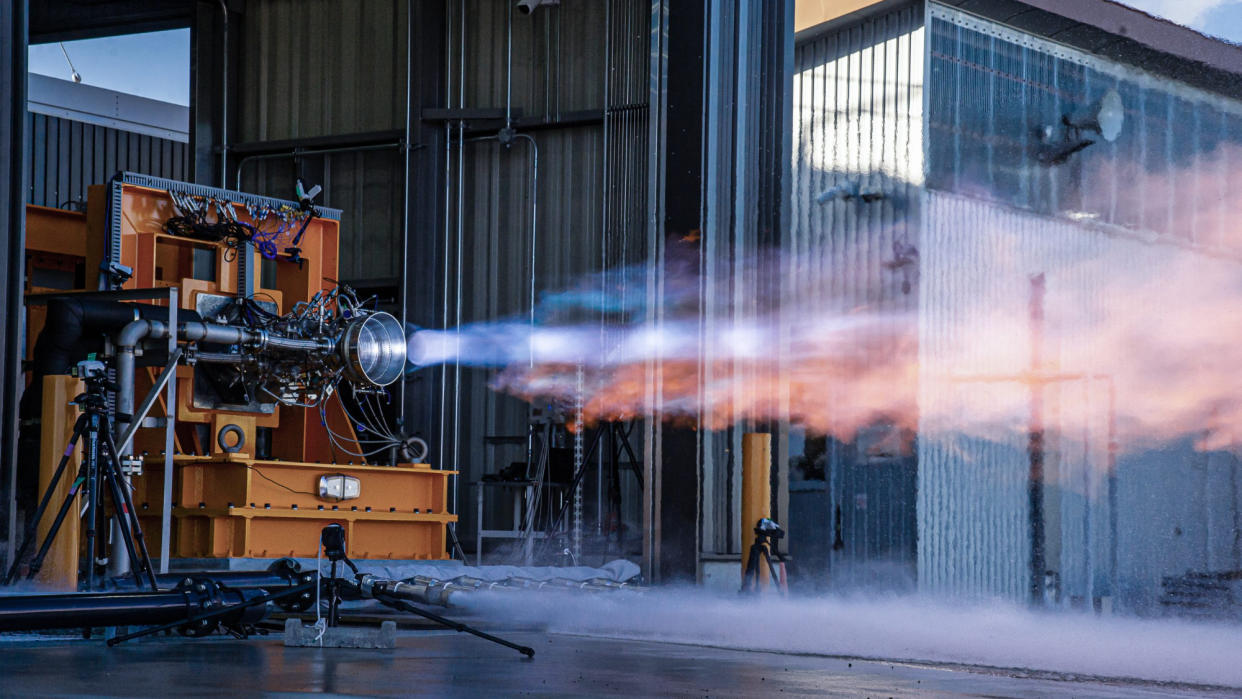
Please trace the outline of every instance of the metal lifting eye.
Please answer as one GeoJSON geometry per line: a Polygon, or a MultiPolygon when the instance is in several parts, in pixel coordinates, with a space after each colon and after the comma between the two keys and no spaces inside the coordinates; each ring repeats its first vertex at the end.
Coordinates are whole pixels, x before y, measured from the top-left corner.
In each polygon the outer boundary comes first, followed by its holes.
{"type": "Polygon", "coordinates": [[[217,443],[222,450],[226,453],[239,453],[244,446],[246,442],[245,434],[241,427],[235,424],[227,424],[218,431],[217,438],[217,443]],[[231,440],[230,436],[236,436],[231,440]]]}

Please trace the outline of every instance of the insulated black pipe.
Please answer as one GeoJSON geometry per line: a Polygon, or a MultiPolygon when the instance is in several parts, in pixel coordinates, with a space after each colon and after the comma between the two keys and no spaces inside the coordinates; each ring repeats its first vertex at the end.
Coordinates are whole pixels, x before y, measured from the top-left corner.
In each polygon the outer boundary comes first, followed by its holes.
{"type": "MultiPolygon", "coordinates": [[[[231,589],[266,589],[274,591],[297,584],[310,581],[301,579],[304,575],[312,579],[315,573],[311,572],[298,577],[294,577],[266,571],[229,571],[216,573],[194,573],[195,577],[204,576],[231,589]]],[[[156,576],[158,588],[162,590],[175,588],[186,579],[185,574],[170,573],[156,576]]],[[[132,578],[123,578],[129,581],[132,585],[132,578]]]]}
{"type": "MultiPolygon", "coordinates": [[[[148,626],[174,623],[205,611],[243,603],[263,594],[260,590],[235,590],[221,587],[209,581],[191,581],[180,589],[166,592],[96,593],[41,595],[17,595],[0,597],[0,631],[119,626],[148,626]]],[[[266,605],[259,605],[240,610],[221,619],[226,623],[255,623],[266,615],[266,605]]]]}
{"type": "MultiPolygon", "coordinates": [[[[283,588],[312,581],[315,575],[315,571],[302,571],[296,560],[290,559],[280,559],[264,570],[242,571],[212,571],[174,572],[155,575],[158,587],[161,591],[176,589],[187,580],[198,580],[207,579],[233,590],[265,589],[276,591],[283,588]]],[[[130,590],[136,587],[132,577],[123,577],[112,580],[117,590],[130,590]]]]}
{"type": "Polygon", "coordinates": [[[0,597],[0,631],[95,627],[129,625],[155,625],[186,618],[197,608],[187,593],[181,592],[137,593],[35,595],[20,595],[0,597]]]}
{"type": "MultiPolygon", "coordinates": [[[[67,374],[75,363],[85,358],[88,353],[98,348],[101,334],[118,329],[137,319],[168,321],[168,308],[160,306],[93,299],[52,298],[48,301],[45,327],[37,338],[32,369],[36,377],[53,374],[67,374]]],[[[196,312],[179,309],[178,319],[191,322],[201,320],[196,312]]]]}

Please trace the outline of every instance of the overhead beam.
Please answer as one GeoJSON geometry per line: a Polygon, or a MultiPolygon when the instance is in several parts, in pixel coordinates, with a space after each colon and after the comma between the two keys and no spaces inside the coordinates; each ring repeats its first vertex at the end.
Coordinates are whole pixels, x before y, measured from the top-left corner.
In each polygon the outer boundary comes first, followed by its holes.
{"type": "Polygon", "coordinates": [[[183,0],[95,0],[91,1],[39,0],[30,9],[29,37],[31,43],[47,43],[189,27],[196,3],[183,0]]]}

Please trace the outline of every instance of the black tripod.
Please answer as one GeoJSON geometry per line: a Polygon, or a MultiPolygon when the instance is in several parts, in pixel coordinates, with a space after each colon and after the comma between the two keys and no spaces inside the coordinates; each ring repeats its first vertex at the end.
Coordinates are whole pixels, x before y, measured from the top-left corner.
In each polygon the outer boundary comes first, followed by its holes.
{"type": "Polygon", "coordinates": [[[71,401],[82,410],[59,464],[28,526],[22,543],[3,581],[7,586],[17,579],[20,564],[37,537],[37,526],[46,511],[79,441],[85,435],[83,462],[45,537],[29,566],[26,579],[31,579],[39,572],[54,539],[80,493],[83,499],[83,511],[86,522],[86,552],[84,589],[93,590],[95,580],[95,555],[98,519],[103,500],[101,490],[106,489],[110,496],[117,533],[123,541],[131,561],[135,562],[131,570],[136,586],[144,587],[143,572],[153,592],[158,588],[146,543],[121,467],[109,417],[105,391],[109,387],[100,365],[92,371],[83,371],[88,390],[71,401]]]}
{"type": "Polygon", "coordinates": [[[760,557],[765,561],[771,576],[771,582],[780,590],[779,582],[781,577],[772,558],[774,555],[778,562],[784,562],[777,549],[777,543],[784,535],[783,529],[774,521],[763,517],[754,528],[755,539],[749,550],[747,566],[743,576],[741,593],[758,593],[760,588],[760,557]]]}

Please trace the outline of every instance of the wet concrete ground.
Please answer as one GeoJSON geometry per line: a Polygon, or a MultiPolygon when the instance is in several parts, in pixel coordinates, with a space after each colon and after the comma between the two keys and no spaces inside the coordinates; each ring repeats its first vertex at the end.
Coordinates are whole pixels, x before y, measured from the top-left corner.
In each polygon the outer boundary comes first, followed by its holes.
{"type": "Polygon", "coordinates": [[[201,639],[159,638],[108,648],[100,641],[0,636],[0,694],[7,696],[194,696],[285,695],[311,692],[331,695],[404,696],[779,696],[922,697],[926,696],[1119,697],[1211,696],[1228,694],[1225,690],[1041,676],[1021,676],[1017,673],[727,650],[681,645],[582,637],[525,631],[500,634],[536,649],[534,660],[467,635],[450,632],[401,631],[396,651],[284,648],[278,635],[241,640],[224,637],[201,639]]]}

